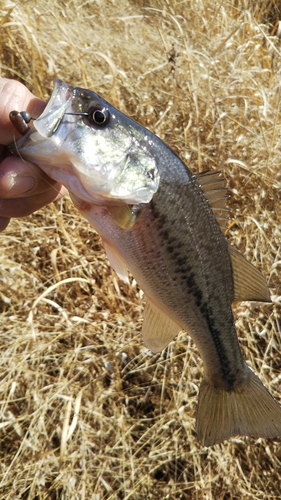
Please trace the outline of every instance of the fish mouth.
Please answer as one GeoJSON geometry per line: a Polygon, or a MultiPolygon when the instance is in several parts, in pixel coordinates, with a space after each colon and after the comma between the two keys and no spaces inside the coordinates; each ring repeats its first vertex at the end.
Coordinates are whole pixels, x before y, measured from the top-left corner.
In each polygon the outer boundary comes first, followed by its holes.
{"type": "Polygon", "coordinates": [[[17,142],[16,149],[22,157],[39,165],[50,177],[66,186],[68,190],[79,196],[76,190],[83,192],[83,197],[92,197],[93,201],[102,198],[120,201],[130,204],[148,203],[158,188],[159,182],[159,173],[154,157],[147,149],[143,138],[140,140],[136,131],[137,124],[124,115],[92,91],[77,87],[73,87],[56,78],[54,85],[54,89],[50,99],[43,113],[33,122],[33,126],[29,132],[17,142]],[[101,123],[93,120],[93,116],[98,116],[100,121],[102,111],[108,119],[101,123]],[[98,115],[94,114],[98,109],[98,115]],[[78,178],[81,184],[80,188],[78,178]]]}
{"type": "Polygon", "coordinates": [[[37,131],[44,137],[52,137],[60,125],[65,116],[66,111],[72,99],[73,92],[74,88],[65,83],[59,79],[55,79],[53,92],[49,101],[44,111],[40,117],[34,122],[34,126],[37,131]]]}
{"type": "Polygon", "coordinates": [[[54,88],[50,98],[42,114],[33,121],[33,126],[28,133],[16,142],[17,149],[14,144],[9,146],[12,152],[19,152],[24,155],[27,154],[32,154],[32,145],[34,150],[36,145],[41,142],[43,143],[45,139],[52,138],[58,129],[65,117],[65,114],[72,100],[74,88],[59,79],[54,79],[54,88]]]}

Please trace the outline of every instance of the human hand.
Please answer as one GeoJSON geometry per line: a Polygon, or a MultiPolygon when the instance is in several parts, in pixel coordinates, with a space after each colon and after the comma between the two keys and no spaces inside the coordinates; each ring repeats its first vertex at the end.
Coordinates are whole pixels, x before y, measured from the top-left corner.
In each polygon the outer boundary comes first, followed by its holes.
{"type": "Polygon", "coordinates": [[[32,117],[38,117],[43,111],[46,105],[45,102],[37,98],[22,84],[14,80],[10,80],[5,78],[0,78],[0,232],[6,228],[12,217],[23,217],[31,214],[66,193],[66,190],[58,183],[49,178],[38,166],[30,162],[24,160],[18,157],[12,156],[7,146],[21,137],[15,129],[9,118],[9,114],[12,110],[23,111],[28,111],[32,117]]]}

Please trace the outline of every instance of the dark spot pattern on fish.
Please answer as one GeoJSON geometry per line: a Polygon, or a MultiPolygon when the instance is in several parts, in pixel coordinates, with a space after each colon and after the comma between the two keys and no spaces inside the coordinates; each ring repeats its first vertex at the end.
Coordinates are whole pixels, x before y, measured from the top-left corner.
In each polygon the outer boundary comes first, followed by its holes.
{"type": "Polygon", "coordinates": [[[201,312],[203,316],[205,316],[207,308],[208,308],[208,303],[205,301],[202,302],[201,300],[201,304],[197,307],[199,307],[200,311],[201,312]]]}
{"type": "Polygon", "coordinates": [[[186,264],[186,258],[181,257],[177,259],[176,262],[180,269],[181,268],[186,264]]]}
{"type": "Polygon", "coordinates": [[[233,370],[232,363],[230,363],[229,357],[224,345],[222,341],[222,336],[220,331],[215,325],[215,317],[212,311],[208,305],[205,309],[201,311],[206,320],[210,330],[213,341],[216,347],[216,351],[220,362],[219,367],[221,373],[225,382],[226,386],[226,390],[232,391],[236,385],[240,382],[239,377],[239,370],[233,370]]]}
{"type": "Polygon", "coordinates": [[[167,243],[166,249],[168,253],[172,254],[173,258],[174,256],[175,261],[180,257],[181,253],[180,249],[181,250],[183,246],[183,245],[179,240],[174,237],[170,237],[168,231],[166,231],[166,236],[165,241],[166,239],[167,243]]]}
{"type": "Polygon", "coordinates": [[[190,274],[183,276],[183,279],[186,283],[188,287],[192,292],[192,293],[194,296],[194,298],[199,291],[199,290],[197,287],[196,280],[195,282],[195,277],[193,273],[190,273],[190,274]]]}
{"type": "Polygon", "coordinates": [[[159,236],[163,238],[164,240],[168,240],[169,236],[169,231],[167,229],[163,229],[163,227],[159,232],[159,236]]]}
{"type": "MultiPolygon", "coordinates": [[[[220,377],[217,374],[218,382],[223,378],[227,390],[232,390],[239,380],[239,375],[233,366],[227,349],[224,344],[223,333],[232,325],[227,326],[224,322],[220,322],[219,317],[213,309],[211,303],[221,303],[220,297],[210,296],[210,291],[213,287],[208,273],[204,273],[204,285],[201,281],[198,271],[199,261],[194,262],[194,256],[189,256],[188,249],[183,242],[181,233],[175,235],[174,227],[182,227],[187,229],[186,222],[184,218],[179,222],[179,217],[176,225],[170,223],[168,228],[166,222],[166,217],[162,215],[156,200],[152,200],[150,204],[151,215],[155,222],[155,227],[159,236],[162,240],[164,245],[164,249],[173,261],[174,265],[173,272],[173,283],[180,285],[181,290],[186,290],[187,294],[193,302],[194,307],[198,308],[210,331],[212,340],[218,357],[218,370],[220,377]]],[[[206,262],[206,256],[212,255],[212,249],[217,243],[217,239],[214,234],[212,240],[208,238],[200,240],[201,246],[201,262],[206,262]]],[[[191,233],[196,234],[198,231],[198,226],[190,227],[191,233]]],[[[221,246],[221,240],[219,240],[220,248],[221,246]]],[[[204,196],[200,196],[204,200],[204,196]]],[[[180,217],[179,213],[176,214],[180,217]]]]}
{"type": "Polygon", "coordinates": [[[156,220],[157,224],[157,226],[161,228],[161,227],[166,226],[164,225],[168,223],[168,219],[166,215],[165,214],[161,214],[156,220]]]}
{"type": "Polygon", "coordinates": [[[158,209],[156,205],[156,204],[153,199],[152,199],[149,205],[150,211],[151,211],[152,219],[156,220],[160,218],[161,214],[161,213],[158,209]]]}
{"type": "Polygon", "coordinates": [[[196,305],[200,308],[200,307],[202,303],[203,297],[203,295],[200,289],[197,289],[194,295],[196,305]]]}

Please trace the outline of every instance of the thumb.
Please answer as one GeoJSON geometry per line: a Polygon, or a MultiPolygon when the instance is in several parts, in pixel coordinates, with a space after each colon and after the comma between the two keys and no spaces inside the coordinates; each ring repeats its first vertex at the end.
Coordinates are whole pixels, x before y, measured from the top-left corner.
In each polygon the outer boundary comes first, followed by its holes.
{"type": "Polygon", "coordinates": [[[4,78],[0,78],[0,144],[5,145],[10,144],[14,139],[18,139],[20,135],[15,129],[9,118],[9,113],[14,110],[21,111],[28,111],[33,117],[37,118],[43,111],[46,105],[44,101],[34,96],[24,85],[17,81],[4,78]]]}

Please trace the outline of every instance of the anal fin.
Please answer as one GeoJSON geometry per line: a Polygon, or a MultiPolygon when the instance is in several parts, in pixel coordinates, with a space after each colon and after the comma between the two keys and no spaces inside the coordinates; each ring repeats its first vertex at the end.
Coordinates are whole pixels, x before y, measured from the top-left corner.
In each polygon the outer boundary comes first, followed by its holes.
{"type": "Polygon", "coordinates": [[[166,314],[152,302],[148,301],[145,308],[144,313],[144,317],[142,330],[142,334],[144,342],[147,347],[154,352],[159,352],[165,348],[181,330],[181,327],[177,324],[166,314]]]}

